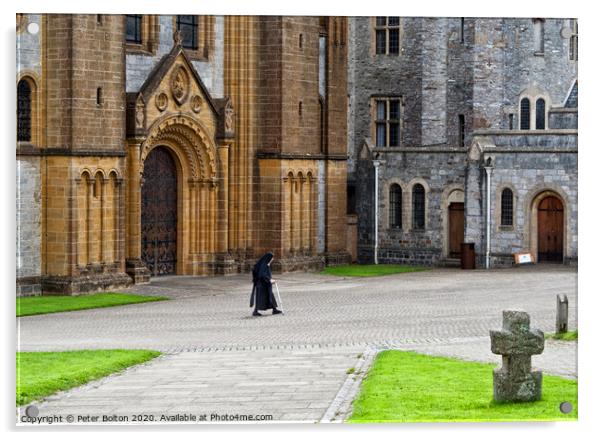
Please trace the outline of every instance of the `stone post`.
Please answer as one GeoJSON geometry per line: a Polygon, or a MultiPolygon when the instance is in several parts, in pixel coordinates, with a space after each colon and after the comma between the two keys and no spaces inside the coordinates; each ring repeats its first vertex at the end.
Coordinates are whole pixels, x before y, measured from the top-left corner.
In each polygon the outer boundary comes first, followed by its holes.
{"type": "Polygon", "coordinates": [[[556,325],[556,334],[560,334],[568,332],[568,299],[566,295],[561,296],[557,295],[556,325]]]}
{"type": "Polygon", "coordinates": [[[494,400],[500,402],[521,402],[536,401],[541,399],[541,391],[542,373],[538,371],[531,371],[531,356],[542,353],[544,349],[544,335],[539,329],[530,329],[530,317],[525,311],[505,310],[503,314],[503,326],[501,331],[490,330],[491,348],[493,353],[502,355],[502,367],[493,371],[494,400]]]}

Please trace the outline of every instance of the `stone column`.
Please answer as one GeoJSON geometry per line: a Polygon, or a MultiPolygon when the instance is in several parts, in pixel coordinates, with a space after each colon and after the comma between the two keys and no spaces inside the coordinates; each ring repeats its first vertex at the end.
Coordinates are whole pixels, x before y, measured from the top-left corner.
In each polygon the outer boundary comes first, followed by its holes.
{"type": "Polygon", "coordinates": [[[128,237],[126,248],[126,273],[131,276],[133,280],[136,284],[150,281],[150,272],[141,260],[141,193],[142,185],[140,157],[142,140],[136,139],[128,145],[128,168],[126,218],[128,237]]]}
{"type": "Polygon", "coordinates": [[[196,185],[194,179],[190,179],[188,183],[189,187],[189,240],[189,254],[194,254],[196,251],[197,226],[196,219],[196,194],[195,196],[196,189],[196,185]]]}
{"type": "Polygon", "coordinates": [[[107,263],[106,258],[106,252],[107,244],[105,243],[107,235],[107,220],[106,209],[107,187],[108,179],[104,178],[101,178],[100,209],[100,233],[99,254],[100,256],[99,260],[101,264],[107,263]]]}
{"type": "Polygon", "coordinates": [[[207,253],[207,221],[206,219],[208,203],[207,194],[207,184],[204,180],[200,182],[200,189],[199,187],[200,195],[199,219],[200,223],[200,251],[203,255],[207,253]]]}
{"type": "Polygon", "coordinates": [[[223,144],[218,147],[219,165],[219,169],[218,210],[218,225],[217,252],[224,253],[228,251],[228,191],[229,187],[228,182],[228,175],[229,171],[228,166],[229,144],[223,144]]]}
{"type": "Polygon", "coordinates": [[[283,218],[282,220],[283,224],[282,233],[282,249],[287,253],[289,252],[292,246],[291,221],[292,221],[289,207],[290,205],[290,198],[291,194],[290,187],[291,183],[288,175],[282,178],[282,183],[281,187],[282,189],[281,194],[282,214],[283,218]]]}
{"type": "Polygon", "coordinates": [[[294,180],[293,199],[293,207],[291,212],[293,223],[293,248],[295,252],[298,252],[301,246],[301,202],[301,177],[297,176],[294,180]]]}
{"type": "Polygon", "coordinates": [[[115,207],[115,224],[116,228],[115,235],[115,239],[114,260],[120,264],[120,271],[124,271],[126,267],[122,267],[123,261],[123,251],[125,244],[124,238],[125,228],[125,219],[123,207],[123,190],[124,186],[122,177],[115,180],[115,201],[114,199],[115,207]]]}
{"type": "MultiPolygon", "coordinates": [[[[218,185],[217,181],[211,181],[209,188],[209,211],[208,216],[209,222],[209,251],[211,254],[215,254],[216,250],[217,226],[217,218],[216,214],[217,210],[216,195],[218,185]]],[[[216,256],[214,255],[211,257],[213,258],[216,256]]]]}
{"type": "Polygon", "coordinates": [[[93,190],[93,186],[95,182],[94,176],[87,180],[87,196],[86,211],[87,209],[86,218],[86,228],[87,256],[87,263],[88,265],[94,262],[93,248],[92,243],[93,238],[92,227],[92,210],[93,190]]]}

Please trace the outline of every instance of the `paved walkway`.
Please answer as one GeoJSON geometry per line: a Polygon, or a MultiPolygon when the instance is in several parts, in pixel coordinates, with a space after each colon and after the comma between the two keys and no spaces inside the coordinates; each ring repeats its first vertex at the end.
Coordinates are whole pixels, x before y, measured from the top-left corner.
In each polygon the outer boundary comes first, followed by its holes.
{"type": "MultiPolygon", "coordinates": [[[[152,414],[156,416],[182,414],[268,414],[275,420],[317,421],[321,419],[347,378],[347,371],[358,363],[358,355],[368,348],[390,347],[476,360],[499,362],[490,352],[488,330],[501,327],[502,309],[519,307],[531,313],[532,325],[548,332],[554,329],[556,293],[569,296],[571,328],[575,328],[577,272],[559,265],[488,271],[439,270],[365,279],[295,273],[278,276],[285,314],[252,318],[248,304],[250,290],[247,275],[211,278],[181,277],[160,278],[145,286],[136,286],[129,291],[152,295],[167,295],[175,300],[171,301],[22,318],[18,320],[21,351],[94,348],[149,348],[161,350],[167,355],[126,372],[54,397],[40,405],[40,414],[152,414]]],[[[548,341],[543,355],[534,357],[534,366],[550,373],[576,377],[576,344],[548,341]]]]}

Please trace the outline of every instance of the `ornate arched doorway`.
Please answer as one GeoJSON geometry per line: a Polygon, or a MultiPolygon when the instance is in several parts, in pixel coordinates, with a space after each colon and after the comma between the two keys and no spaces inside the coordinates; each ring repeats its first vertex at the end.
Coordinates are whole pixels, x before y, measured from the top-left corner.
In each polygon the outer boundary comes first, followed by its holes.
{"type": "Polygon", "coordinates": [[[563,205],[560,199],[552,195],[548,195],[539,202],[537,210],[538,240],[538,261],[544,261],[563,262],[563,238],[564,212],[563,205]]]}
{"type": "Polygon", "coordinates": [[[176,163],[172,155],[166,147],[156,147],[151,151],[146,159],[143,174],[141,201],[141,258],[153,276],[172,274],[176,273],[177,253],[177,231],[178,187],[176,163]]]}

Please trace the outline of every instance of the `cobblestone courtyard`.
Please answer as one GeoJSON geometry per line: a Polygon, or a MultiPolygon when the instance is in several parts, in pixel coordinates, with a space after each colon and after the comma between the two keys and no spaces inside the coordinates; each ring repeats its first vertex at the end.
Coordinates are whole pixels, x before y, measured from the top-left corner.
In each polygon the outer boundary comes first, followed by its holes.
{"type": "MultiPolygon", "coordinates": [[[[314,422],[333,412],[333,401],[342,400],[349,369],[357,366],[369,351],[385,347],[398,348],[475,360],[501,362],[489,350],[488,330],[501,328],[502,309],[517,308],[530,312],[532,325],[550,333],[554,329],[556,294],[566,294],[569,299],[570,328],[575,328],[577,270],[555,265],[486,271],[465,271],[445,269],[364,279],[301,273],[288,273],[277,276],[284,307],[284,315],[253,318],[249,306],[250,284],[248,275],[209,278],[171,277],[154,279],[150,285],[133,287],[130,291],[151,295],[168,295],[172,301],[18,318],[19,351],[36,351],[109,348],[134,348],[157,349],[167,354],[144,365],[50,398],[40,404],[40,415],[69,414],[111,415],[120,414],[270,414],[274,420],[293,420],[314,422]]],[[[533,358],[533,366],[550,373],[576,378],[576,344],[548,340],[543,354],[533,358]]]]}

